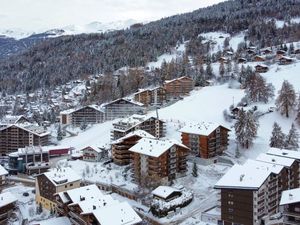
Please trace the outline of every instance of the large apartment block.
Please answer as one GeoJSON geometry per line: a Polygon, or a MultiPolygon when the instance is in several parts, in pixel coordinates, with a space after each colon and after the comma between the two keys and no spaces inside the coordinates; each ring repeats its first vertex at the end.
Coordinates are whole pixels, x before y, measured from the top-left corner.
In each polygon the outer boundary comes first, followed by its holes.
{"type": "Polygon", "coordinates": [[[147,138],[143,138],[137,142],[138,143],[128,150],[133,153],[132,161],[133,173],[134,181],[139,184],[143,186],[157,186],[163,184],[167,184],[178,177],[185,175],[187,171],[187,167],[186,158],[188,154],[189,148],[178,142],[174,140],[159,140],[147,138]]]}
{"type": "Polygon", "coordinates": [[[114,163],[118,164],[119,165],[127,165],[131,163],[133,155],[129,150],[132,147],[141,139],[144,138],[150,138],[155,139],[155,137],[145,131],[141,130],[136,130],[131,132],[123,137],[117,140],[112,143],[112,156],[114,163]]]}
{"type": "Polygon", "coordinates": [[[215,123],[204,123],[187,125],[180,130],[182,139],[182,143],[190,148],[192,152],[196,153],[202,158],[209,159],[207,158],[212,158],[218,155],[222,155],[227,148],[228,144],[228,133],[230,129],[215,123]]]}
{"type": "Polygon", "coordinates": [[[50,136],[49,132],[45,131],[44,128],[40,127],[30,124],[14,124],[1,128],[0,131],[0,154],[2,155],[6,155],[12,152],[16,152],[19,148],[23,148],[29,146],[41,146],[48,145],[49,141],[49,136],[50,136]]]}
{"type": "Polygon", "coordinates": [[[165,136],[165,123],[161,120],[155,117],[142,115],[133,115],[128,118],[125,118],[120,120],[113,124],[113,128],[111,134],[111,138],[112,140],[116,140],[121,138],[133,131],[138,130],[143,130],[147,132],[155,137],[159,138],[165,136]]]}
{"type": "Polygon", "coordinates": [[[91,105],[83,107],[76,109],[71,109],[64,111],[60,113],[60,123],[63,124],[71,124],[74,126],[79,126],[84,123],[87,124],[91,124],[100,123],[104,121],[104,116],[105,114],[103,110],[101,110],[99,106],[94,105],[91,105]]]}
{"type": "Polygon", "coordinates": [[[152,88],[140,90],[140,91],[134,94],[134,99],[135,101],[143,103],[146,106],[152,105],[155,106],[161,105],[165,103],[166,101],[166,90],[162,87],[155,87],[157,88],[152,88]]]}
{"type": "Polygon", "coordinates": [[[81,177],[74,172],[71,168],[62,168],[58,169],[54,169],[48,172],[41,174],[36,177],[36,200],[37,204],[41,204],[45,208],[49,210],[55,210],[56,206],[56,199],[55,194],[76,188],[80,187],[81,181],[81,177]]]}
{"type": "Polygon", "coordinates": [[[167,99],[174,99],[187,95],[192,91],[194,87],[194,83],[193,79],[186,76],[185,76],[171,80],[166,80],[164,84],[164,88],[166,91],[167,99]]]}
{"type": "Polygon", "coordinates": [[[228,225],[241,224],[246,225],[250,224],[257,225],[264,224],[265,219],[279,211],[279,204],[282,188],[287,186],[286,174],[284,173],[283,166],[253,160],[249,160],[243,165],[235,165],[216,183],[215,188],[220,189],[221,195],[221,219],[224,225],[228,225]]]}
{"type": "Polygon", "coordinates": [[[122,98],[113,101],[102,106],[105,108],[105,119],[108,120],[113,120],[119,118],[125,118],[134,114],[139,114],[141,115],[145,114],[145,107],[143,103],[137,102],[133,100],[130,100],[122,98]]]}

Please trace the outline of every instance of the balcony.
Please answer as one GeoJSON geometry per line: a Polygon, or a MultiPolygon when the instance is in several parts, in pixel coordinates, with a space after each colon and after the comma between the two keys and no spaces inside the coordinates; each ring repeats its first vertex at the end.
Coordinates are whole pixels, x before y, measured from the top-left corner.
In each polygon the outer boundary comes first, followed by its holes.
{"type": "Polygon", "coordinates": [[[69,214],[71,218],[70,219],[74,218],[72,219],[76,220],[77,223],[75,224],[82,225],[87,225],[87,224],[80,216],[75,213],[71,211],[70,210],[69,214]]]}
{"type": "Polygon", "coordinates": [[[296,218],[299,218],[300,220],[300,213],[294,212],[284,211],[283,214],[284,216],[288,216],[296,218]]]}

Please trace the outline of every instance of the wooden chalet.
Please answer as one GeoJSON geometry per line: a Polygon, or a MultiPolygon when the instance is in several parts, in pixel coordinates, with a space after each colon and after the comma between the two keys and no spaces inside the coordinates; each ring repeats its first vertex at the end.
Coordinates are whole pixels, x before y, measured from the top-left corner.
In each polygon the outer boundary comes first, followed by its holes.
{"type": "Polygon", "coordinates": [[[70,124],[74,126],[79,126],[84,123],[87,124],[93,124],[100,123],[104,121],[104,116],[105,114],[103,110],[101,110],[99,106],[93,105],[88,105],[90,106],[86,106],[76,109],[72,109],[64,111],[60,113],[60,123],[66,125],[70,124]]]}
{"type": "Polygon", "coordinates": [[[8,224],[8,219],[11,218],[11,214],[12,214],[16,207],[17,198],[12,194],[9,192],[4,192],[0,194],[0,224],[4,224],[2,225],[8,224]]]}
{"type": "Polygon", "coordinates": [[[238,58],[238,63],[240,64],[248,62],[247,61],[247,59],[243,58],[238,58]]]}
{"type": "Polygon", "coordinates": [[[279,58],[280,58],[286,55],[286,51],[282,50],[277,50],[276,53],[276,57],[279,58]]]}
{"type": "Polygon", "coordinates": [[[108,120],[112,120],[118,118],[125,118],[129,116],[134,114],[138,114],[142,115],[145,114],[145,107],[143,103],[137,102],[133,100],[129,100],[127,99],[121,98],[106,104],[103,106],[105,109],[105,119],[108,120]]]}
{"type": "Polygon", "coordinates": [[[265,57],[259,55],[255,55],[253,58],[253,61],[256,62],[264,62],[265,61],[265,57]]]}
{"type": "Polygon", "coordinates": [[[132,161],[132,165],[134,173],[133,175],[134,181],[142,186],[155,186],[167,184],[173,180],[180,176],[184,176],[187,171],[187,158],[189,148],[182,144],[174,140],[158,140],[147,138],[143,138],[137,142],[138,143],[128,150],[133,153],[132,161]]]}
{"type": "Polygon", "coordinates": [[[273,53],[273,51],[269,48],[265,48],[267,49],[264,49],[261,51],[263,55],[268,55],[273,53]]]}
{"type": "Polygon", "coordinates": [[[269,68],[268,66],[262,65],[256,65],[255,68],[255,72],[260,73],[264,73],[268,72],[269,68]]]}
{"type": "Polygon", "coordinates": [[[192,91],[194,87],[194,83],[193,79],[186,76],[184,76],[179,78],[167,81],[165,81],[164,87],[166,91],[167,99],[174,99],[187,95],[192,91]]]}
{"type": "Polygon", "coordinates": [[[279,59],[279,65],[288,65],[293,63],[293,59],[289,57],[283,56],[279,59]]]}
{"type": "Polygon", "coordinates": [[[151,138],[155,139],[156,138],[147,132],[142,130],[135,130],[117,140],[112,143],[112,157],[115,164],[122,165],[127,165],[131,163],[132,159],[132,153],[128,150],[132,147],[142,138],[151,138]]]}
{"type": "Polygon", "coordinates": [[[1,128],[0,131],[0,154],[3,155],[8,155],[9,153],[17,151],[19,148],[23,148],[29,146],[43,146],[48,145],[50,133],[44,130],[44,128],[40,127],[30,124],[19,124],[14,124],[1,128]]]}
{"type": "Polygon", "coordinates": [[[86,161],[95,162],[99,162],[106,157],[107,157],[107,148],[106,150],[105,146],[95,146],[91,145],[93,146],[88,146],[84,148],[81,150],[83,154],[83,160],[86,161]]]}
{"type": "Polygon", "coordinates": [[[182,139],[182,143],[190,148],[192,152],[196,153],[196,154],[205,159],[212,158],[218,155],[222,155],[227,148],[228,144],[228,132],[231,130],[227,128],[218,124],[212,123],[201,123],[199,124],[187,125],[180,130],[182,139]]]}

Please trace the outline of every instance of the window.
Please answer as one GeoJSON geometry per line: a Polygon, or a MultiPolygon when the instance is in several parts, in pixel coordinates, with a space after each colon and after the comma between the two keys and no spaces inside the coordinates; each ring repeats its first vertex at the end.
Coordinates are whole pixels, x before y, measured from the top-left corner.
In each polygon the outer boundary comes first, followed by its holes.
{"type": "Polygon", "coordinates": [[[71,188],[73,185],[73,183],[71,183],[70,186],[71,188]]]}
{"type": "Polygon", "coordinates": [[[233,205],[235,203],[232,201],[228,201],[228,205],[233,205]]]}
{"type": "Polygon", "coordinates": [[[228,208],[228,212],[231,213],[234,211],[233,208],[228,208]]]}

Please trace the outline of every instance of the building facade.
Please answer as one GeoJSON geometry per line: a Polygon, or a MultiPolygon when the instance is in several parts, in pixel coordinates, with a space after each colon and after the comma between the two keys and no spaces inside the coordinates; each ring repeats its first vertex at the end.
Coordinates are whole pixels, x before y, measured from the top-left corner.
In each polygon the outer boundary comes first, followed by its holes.
{"type": "Polygon", "coordinates": [[[170,80],[165,81],[164,86],[165,91],[166,89],[166,93],[167,99],[176,99],[189,94],[193,89],[194,87],[194,83],[193,79],[186,76],[181,77],[176,79],[170,80]]]}
{"type": "Polygon", "coordinates": [[[0,129],[0,154],[3,155],[8,155],[9,153],[17,151],[19,148],[23,148],[29,146],[43,146],[48,145],[49,141],[49,136],[50,136],[49,132],[46,132],[42,127],[38,127],[33,125],[27,125],[23,126],[14,124],[0,129]]]}
{"type": "Polygon", "coordinates": [[[8,219],[10,218],[13,211],[16,207],[16,204],[17,200],[15,196],[14,196],[9,192],[4,192],[0,194],[0,224],[4,224],[2,225],[8,224],[8,219]]]}
{"type": "Polygon", "coordinates": [[[212,158],[218,155],[222,155],[227,148],[228,144],[228,132],[231,130],[227,128],[218,124],[212,123],[202,123],[198,124],[187,125],[180,130],[182,139],[182,143],[190,148],[192,152],[196,153],[196,154],[205,159],[212,158]]]}
{"type": "Polygon", "coordinates": [[[281,210],[283,217],[283,225],[293,225],[300,224],[300,188],[296,188],[296,189],[287,190],[282,193],[282,195],[280,203],[281,210]]]}

